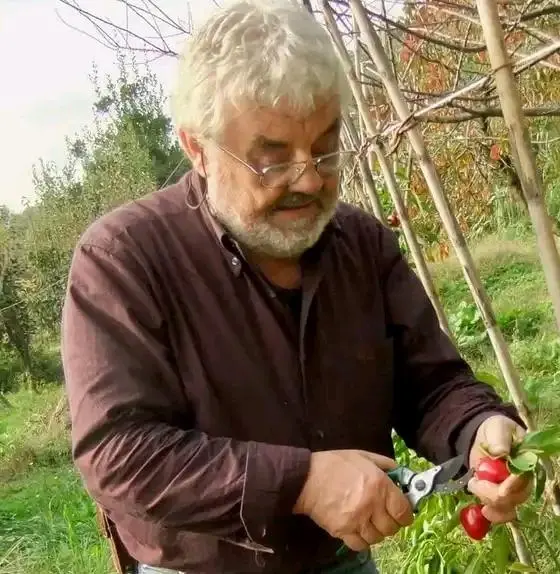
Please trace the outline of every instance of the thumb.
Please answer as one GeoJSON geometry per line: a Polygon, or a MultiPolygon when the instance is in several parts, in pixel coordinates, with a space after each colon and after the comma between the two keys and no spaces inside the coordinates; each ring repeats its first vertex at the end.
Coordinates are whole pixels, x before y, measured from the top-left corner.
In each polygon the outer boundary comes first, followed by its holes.
{"type": "Polygon", "coordinates": [[[481,441],[485,446],[491,456],[498,457],[505,456],[510,452],[512,444],[512,436],[514,431],[515,423],[509,419],[500,415],[489,417],[483,424],[483,432],[481,437],[481,441]]]}

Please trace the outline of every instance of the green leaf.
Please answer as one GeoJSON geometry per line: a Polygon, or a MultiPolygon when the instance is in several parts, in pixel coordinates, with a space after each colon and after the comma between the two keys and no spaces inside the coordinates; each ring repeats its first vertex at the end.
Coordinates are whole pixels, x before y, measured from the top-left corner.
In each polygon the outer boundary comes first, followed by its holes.
{"type": "Polygon", "coordinates": [[[527,451],[521,453],[516,456],[509,459],[508,462],[508,467],[511,473],[516,474],[522,474],[526,472],[530,472],[534,470],[537,464],[539,459],[537,454],[531,451],[527,451]]]}
{"type": "Polygon", "coordinates": [[[480,565],[482,561],[482,555],[480,554],[474,556],[469,563],[465,571],[464,570],[464,574],[479,574],[480,570],[480,565]]]}
{"type": "Polygon", "coordinates": [[[534,431],[526,434],[518,446],[518,452],[532,451],[540,454],[551,455],[560,453],[560,426],[554,426],[552,427],[538,431],[534,431]]]}
{"type": "Polygon", "coordinates": [[[535,568],[523,564],[518,562],[515,562],[509,566],[509,571],[512,572],[518,572],[534,574],[538,574],[537,570],[535,570],[535,568]]]}
{"type": "Polygon", "coordinates": [[[502,387],[504,382],[495,375],[489,372],[483,371],[476,371],[476,378],[480,381],[487,384],[491,385],[493,387],[502,387]]]}
{"type": "Polygon", "coordinates": [[[496,574],[505,574],[509,560],[511,549],[510,539],[506,529],[503,525],[498,527],[495,527],[492,536],[492,549],[495,565],[493,572],[496,574]]]}
{"type": "Polygon", "coordinates": [[[446,522],[442,530],[443,537],[449,534],[460,525],[460,521],[458,516],[453,516],[450,520],[446,522]]]}
{"type": "Polygon", "coordinates": [[[544,468],[540,462],[535,468],[535,481],[534,500],[538,502],[541,498],[544,491],[545,484],[546,480],[546,474],[544,468]]]}

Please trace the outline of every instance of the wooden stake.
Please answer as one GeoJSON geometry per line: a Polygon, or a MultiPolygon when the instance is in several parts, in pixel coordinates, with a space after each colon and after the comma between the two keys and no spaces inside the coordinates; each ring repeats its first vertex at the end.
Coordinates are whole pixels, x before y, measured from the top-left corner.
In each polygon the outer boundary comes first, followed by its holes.
{"type": "Polygon", "coordinates": [[[372,116],[368,108],[359,83],[356,78],[354,66],[347,51],[334,21],[331,9],[327,0],[323,0],[323,9],[327,27],[331,35],[335,49],[346,71],[352,92],[367,132],[372,141],[371,146],[377,157],[381,171],[396,209],[406,241],[417,270],[418,275],[436,313],[441,328],[452,341],[453,336],[448,324],[448,320],[438,295],[420,246],[410,223],[407,209],[405,205],[394,173],[381,147],[375,140],[377,133],[372,116]]]}
{"type": "MultiPolygon", "coordinates": [[[[429,154],[419,129],[413,126],[407,130],[407,134],[441,219],[453,245],[463,269],[464,276],[479,310],[481,314],[501,370],[514,403],[529,430],[536,429],[531,411],[528,406],[526,396],[517,371],[514,365],[507,345],[498,324],[488,295],[481,281],[475,264],[460,228],[447,199],[440,179],[434,164],[429,154]]],[[[349,0],[351,8],[375,65],[395,110],[402,122],[407,122],[411,116],[411,112],[392,72],[391,66],[378,36],[371,24],[360,0],[349,0]]],[[[560,516],[560,500],[557,487],[553,484],[553,511],[560,516]]],[[[544,459],[543,463],[549,480],[554,481],[554,471],[549,459],[544,459]]]]}
{"type": "MultiPolygon", "coordinates": [[[[373,211],[375,216],[381,221],[385,219],[382,206],[375,188],[375,184],[366,158],[362,154],[359,158],[359,164],[360,172],[365,189],[372,206],[373,211]]],[[[345,113],[344,124],[348,133],[350,140],[354,149],[359,149],[361,144],[358,134],[354,125],[349,117],[345,113]]]]}
{"type": "Polygon", "coordinates": [[[560,331],[560,257],[555,243],[552,224],[545,205],[543,188],[544,184],[538,172],[534,154],[531,147],[530,138],[526,125],[518,91],[504,40],[504,32],[501,25],[495,0],[477,0],[477,6],[492,68],[494,72],[497,90],[502,108],[504,121],[508,129],[514,163],[517,169],[537,240],[537,246],[554,310],[558,328],[560,331]]]}

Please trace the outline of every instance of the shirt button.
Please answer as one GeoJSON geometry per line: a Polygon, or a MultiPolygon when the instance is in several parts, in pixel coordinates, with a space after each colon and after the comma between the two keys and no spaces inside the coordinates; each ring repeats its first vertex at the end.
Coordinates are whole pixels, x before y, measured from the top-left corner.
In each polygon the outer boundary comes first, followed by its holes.
{"type": "Polygon", "coordinates": [[[323,431],[321,429],[317,429],[315,432],[316,436],[321,440],[323,440],[325,435],[323,431]]]}

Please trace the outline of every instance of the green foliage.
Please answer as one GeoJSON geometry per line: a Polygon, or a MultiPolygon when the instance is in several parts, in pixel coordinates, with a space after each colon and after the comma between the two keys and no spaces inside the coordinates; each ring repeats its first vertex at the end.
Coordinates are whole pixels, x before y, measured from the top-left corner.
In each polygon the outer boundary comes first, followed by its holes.
{"type": "Polygon", "coordinates": [[[18,381],[29,380],[32,384],[43,377],[34,371],[33,338],[36,332],[58,332],[67,275],[74,247],[80,236],[93,221],[114,208],[144,195],[178,179],[190,166],[171,130],[171,121],[165,113],[163,91],[150,71],[140,74],[134,63],[118,55],[119,74],[115,79],[108,77],[102,86],[95,67],[91,78],[97,100],[91,126],[78,136],[67,140],[67,162],[61,166],[41,160],[34,172],[34,182],[38,198],[37,202],[18,215],[10,214],[6,209],[0,210],[0,392],[13,388],[18,381]],[[15,365],[14,352],[18,357],[17,362],[23,375],[14,378],[10,368],[15,365]]]}
{"type": "MultiPolygon", "coordinates": [[[[0,215],[0,356],[11,349],[17,354],[25,371],[29,371],[31,367],[30,348],[30,340],[35,327],[27,307],[18,303],[24,291],[25,261],[25,253],[18,231],[17,220],[6,209],[0,208],[0,215]]],[[[0,392],[5,391],[5,381],[0,378],[0,392]]]]}
{"type": "MultiPolygon", "coordinates": [[[[508,534],[503,528],[494,528],[483,542],[473,543],[465,534],[459,524],[458,515],[461,508],[472,500],[468,495],[460,493],[452,495],[432,496],[423,501],[413,524],[403,529],[395,536],[384,541],[381,546],[373,550],[381,572],[393,572],[401,574],[434,574],[442,572],[448,574],[462,574],[470,571],[479,574],[496,574],[496,560],[503,562],[506,558],[512,563],[512,544],[508,534]]],[[[401,438],[395,435],[394,442],[397,462],[415,470],[422,470],[430,466],[428,462],[406,447],[401,438]]]]}
{"type": "Polygon", "coordinates": [[[482,318],[478,309],[475,304],[470,304],[463,300],[458,305],[455,312],[449,316],[450,327],[456,338],[458,346],[464,350],[475,347],[481,344],[487,337],[482,318]]]}
{"type": "MultiPolygon", "coordinates": [[[[110,119],[120,128],[133,134],[139,145],[148,154],[155,183],[158,188],[167,183],[175,181],[185,172],[188,164],[186,160],[182,168],[172,173],[177,166],[183,159],[183,153],[176,139],[172,135],[170,118],[163,113],[164,98],[162,89],[155,76],[148,71],[143,75],[139,75],[134,65],[134,76],[130,79],[125,58],[120,54],[118,60],[120,73],[116,82],[109,78],[103,91],[99,88],[97,76],[93,76],[98,100],[94,107],[101,118],[110,119]]],[[[85,153],[83,141],[76,139],[72,147],[81,155],[85,153]]]]}
{"type": "MultiPolygon", "coordinates": [[[[472,495],[465,493],[450,495],[435,495],[423,501],[413,524],[373,549],[380,571],[402,574],[436,574],[442,572],[450,574],[462,574],[469,572],[480,574],[496,574],[514,571],[519,568],[511,535],[505,526],[494,525],[484,540],[479,542],[470,540],[460,525],[458,517],[461,508],[472,502],[472,495]]],[[[538,564],[538,572],[542,574],[556,574],[558,566],[556,555],[557,544],[560,539],[560,524],[554,520],[551,509],[543,509],[537,497],[520,508],[519,525],[531,542],[531,550],[538,564]]],[[[408,448],[399,436],[393,435],[397,462],[416,470],[423,470],[430,465],[408,448]]],[[[528,444],[544,445],[551,452],[558,452],[558,426],[556,428],[529,439],[528,444]]],[[[528,470],[534,461],[523,461],[520,455],[515,460],[520,471],[528,470]]]]}

